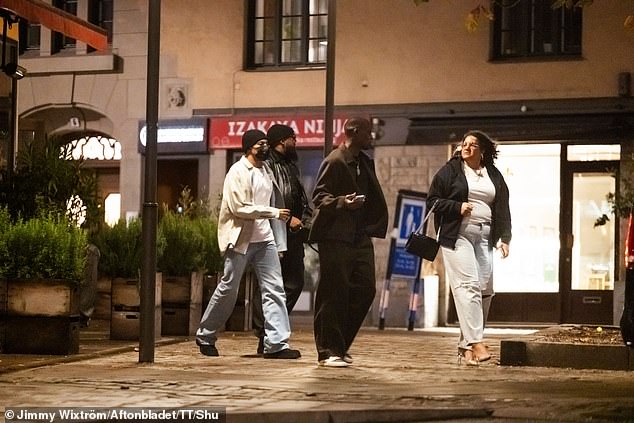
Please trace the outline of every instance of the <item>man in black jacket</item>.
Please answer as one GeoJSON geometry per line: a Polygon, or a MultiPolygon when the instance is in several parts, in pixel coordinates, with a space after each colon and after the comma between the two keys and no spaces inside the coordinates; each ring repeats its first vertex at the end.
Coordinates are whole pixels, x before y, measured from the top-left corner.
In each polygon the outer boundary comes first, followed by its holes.
{"type": "MultiPolygon", "coordinates": [[[[270,155],[265,164],[273,180],[281,191],[284,207],[291,210],[291,216],[287,223],[287,249],[280,258],[284,288],[286,296],[286,306],[289,316],[296,304],[304,287],[304,248],[303,244],[306,240],[312,212],[304,189],[300,180],[300,173],[296,164],[298,157],[295,147],[296,143],[296,136],[294,130],[287,125],[275,124],[270,127],[267,133],[270,155]]],[[[255,335],[259,337],[260,341],[257,350],[258,355],[263,353],[263,342],[264,332],[263,325],[262,304],[257,284],[253,302],[253,327],[255,335]]]]}
{"type": "Polygon", "coordinates": [[[384,238],[387,232],[388,216],[386,201],[375,173],[373,161],[362,151],[371,148],[371,126],[369,120],[362,118],[352,118],[347,121],[345,128],[346,141],[328,155],[321,164],[313,196],[315,211],[309,239],[318,243],[320,263],[320,277],[316,295],[314,330],[319,365],[330,367],[347,367],[352,361],[348,351],[373,301],[376,289],[374,251],[371,237],[384,238]]]}

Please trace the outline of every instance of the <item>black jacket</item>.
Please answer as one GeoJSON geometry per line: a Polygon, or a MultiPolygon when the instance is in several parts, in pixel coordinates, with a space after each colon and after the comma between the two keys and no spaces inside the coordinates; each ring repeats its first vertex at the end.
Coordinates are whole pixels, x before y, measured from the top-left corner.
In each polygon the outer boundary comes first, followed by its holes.
{"type": "MultiPolygon", "coordinates": [[[[332,240],[353,243],[355,239],[357,227],[356,213],[343,207],[345,196],[354,192],[361,193],[360,188],[357,184],[355,173],[351,170],[354,166],[350,165],[357,161],[343,143],[325,158],[320,167],[313,195],[314,213],[312,226],[309,241],[319,241],[332,240]]],[[[359,155],[358,164],[369,177],[369,184],[363,209],[365,226],[362,231],[369,237],[385,238],[388,224],[388,214],[386,202],[381,188],[375,173],[374,162],[362,151],[359,155]]]]}
{"type": "MultiPolygon", "coordinates": [[[[427,199],[427,206],[428,210],[438,201],[434,213],[435,228],[441,227],[440,237],[439,241],[442,246],[454,248],[463,216],[460,212],[462,203],[468,201],[468,184],[462,166],[463,162],[460,157],[453,157],[436,174],[432,180],[427,199]]],[[[493,248],[499,240],[508,244],[511,239],[511,218],[509,206],[509,193],[508,188],[500,171],[494,165],[486,166],[487,172],[495,187],[495,197],[492,209],[491,231],[488,245],[493,248]]]]}
{"type": "MultiPolygon", "coordinates": [[[[291,215],[301,220],[303,225],[307,231],[310,227],[312,216],[312,210],[300,179],[300,174],[299,170],[294,162],[285,158],[285,157],[273,149],[271,149],[269,158],[265,161],[265,165],[269,168],[279,187],[283,198],[284,207],[291,210],[291,215]]],[[[287,224],[290,225],[290,218],[287,224]]]]}

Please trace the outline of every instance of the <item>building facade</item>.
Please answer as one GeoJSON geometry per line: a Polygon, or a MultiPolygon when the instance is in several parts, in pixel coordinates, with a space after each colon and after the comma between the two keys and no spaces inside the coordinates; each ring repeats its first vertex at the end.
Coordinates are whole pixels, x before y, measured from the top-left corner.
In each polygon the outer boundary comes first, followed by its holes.
{"type": "MultiPolygon", "coordinates": [[[[393,220],[399,189],[426,192],[434,173],[446,162],[455,144],[467,129],[483,129],[500,141],[500,166],[511,189],[514,235],[509,260],[496,262],[496,291],[491,320],[503,322],[578,322],[611,324],[619,317],[623,291],[622,240],[625,228],[614,219],[595,229],[593,222],[610,208],[604,196],[617,188],[634,152],[634,112],[630,76],[634,69],[634,34],[622,25],[631,10],[621,0],[605,0],[584,8],[552,10],[549,1],[520,1],[512,8],[494,10],[496,20],[481,22],[477,32],[465,31],[465,14],[483,2],[474,0],[457,3],[433,0],[418,7],[410,0],[340,0],[336,5],[335,106],[334,139],[340,138],[342,122],[353,114],[372,118],[377,136],[374,156],[393,220]]],[[[200,197],[218,198],[226,170],[239,154],[239,139],[244,130],[279,122],[292,124],[300,136],[298,145],[305,183],[310,191],[323,151],[328,15],[328,0],[162,0],[158,180],[159,202],[173,207],[184,186],[200,197]]],[[[147,2],[143,0],[56,0],[51,3],[111,31],[111,51],[95,52],[81,42],[63,37],[43,27],[26,30],[20,62],[29,75],[18,82],[18,148],[26,142],[44,142],[51,136],[66,137],[98,172],[108,220],[139,215],[142,205],[147,58],[147,2]]],[[[428,283],[425,293],[440,325],[455,319],[440,259],[424,265],[428,283]]],[[[405,325],[411,280],[392,280],[388,325],[405,325]]],[[[377,240],[377,292],[381,291],[391,249],[391,240],[377,240]]],[[[317,280],[310,253],[306,310],[310,309],[310,292],[317,280]]],[[[367,323],[376,324],[379,296],[367,323]]]]}

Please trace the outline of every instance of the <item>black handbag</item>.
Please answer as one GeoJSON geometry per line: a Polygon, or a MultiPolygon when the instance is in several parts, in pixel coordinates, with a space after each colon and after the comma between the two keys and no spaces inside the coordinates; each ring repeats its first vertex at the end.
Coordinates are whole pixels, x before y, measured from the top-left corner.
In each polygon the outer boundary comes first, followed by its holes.
{"type": "Polygon", "coordinates": [[[440,231],[440,225],[437,231],[435,239],[424,234],[422,232],[426,222],[433,211],[437,203],[436,201],[425,217],[419,228],[410,234],[406,243],[405,248],[408,253],[418,256],[429,261],[433,261],[438,253],[439,247],[439,242],[438,242],[440,231]]]}

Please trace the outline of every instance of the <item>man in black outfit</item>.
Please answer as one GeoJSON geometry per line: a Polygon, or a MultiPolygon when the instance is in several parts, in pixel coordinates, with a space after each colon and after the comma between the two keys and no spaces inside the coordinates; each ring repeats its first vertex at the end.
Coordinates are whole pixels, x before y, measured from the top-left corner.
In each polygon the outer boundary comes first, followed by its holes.
{"type": "Polygon", "coordinates": [[[352,118],[347,121],[345,127],[346,141],[328,155],[321,164],[313,196],[315,211],[309,239],[318,243],[320,266],[320,277],[316,295],[314,329],[319,365],[329,367],[348,367],[352,361],[348,351],[373,301],[376,289],[374,251],[371,237],[384,238],[387,232],[388,216],[386,201],[375,173],[374,163],[362,150],[371,149],[371,123],[365,118],[352,118]]]}
{"type": "MultiPolygon", "coordinates": [[[[290,126],[275,124],[267,131],[267,137],[270,150],[270,157],[264,162],[273,181],[281,191],[284,207],[291,210],[291,217],[287,223],[287,249],[280,258],[288,315],[292,311],[299,298],[304,286],[304,248],[303,244],[307,239],[312,213],[305,191],[300,180],[300,173],[296,164],[298,157],[296,150],[296,136],[294,131],[290,126]]],[[[262,342],[264,336],[262,306],[259,290],[256,285],[253,304],[253,326],[255,334],[260,340],[257,350],[258,355],[263,353],[263,346],[262,342]]]]}

